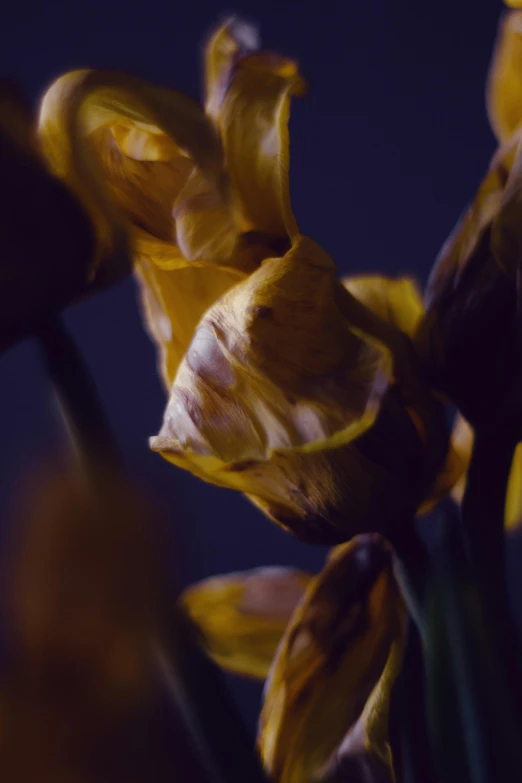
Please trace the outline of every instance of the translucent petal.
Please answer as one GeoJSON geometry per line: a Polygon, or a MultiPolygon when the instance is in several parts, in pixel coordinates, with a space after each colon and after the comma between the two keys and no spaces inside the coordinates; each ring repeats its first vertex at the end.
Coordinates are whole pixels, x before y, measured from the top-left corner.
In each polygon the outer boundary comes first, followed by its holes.
{"type": "Polygon", "coordinates": [[[303,596],[312,576],[296,569],[276,567],[267,567],[210,578],[189,587],[183,594],[181,599],[190,614],[204,632],[210,654],[223,667],[239,674],[264,679],[267,675],[278,645],[295,608],[303,596]]]}

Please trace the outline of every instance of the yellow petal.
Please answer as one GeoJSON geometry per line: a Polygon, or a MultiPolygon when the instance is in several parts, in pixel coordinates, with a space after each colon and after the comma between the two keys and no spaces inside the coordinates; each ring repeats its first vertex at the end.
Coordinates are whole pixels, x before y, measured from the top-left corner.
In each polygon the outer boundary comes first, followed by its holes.
{"type": "Polygon", "coordinates": [[[231,76],[232,70],[239,59],[259,47],[259,43],[256,31],[254,27],[236,18],[232,17],[219,27],[210,38],[205,49],[205,107],[208,114],[216,120],[218,115],[220,106],[227,88],[231,76]]]}
{"type": "Polygon", "coordinates": [[[278,645],[295,608],[301,599],[312,577],[304,572],[288,568],[267,567],[210,578],[185,589],[181,599],[189,613],[203,631],[210,653],[219,665],[238,674],[264,679],[267,675],[278,645]]]}
{"type": "Polygon", "coordinates": [[[190,261],[204,261],[213,263],[234,265],[233,253],[238,241],[240,229],[234,218],[233,212],[223,199],[215,184],[208,181],[195,167],[175,202],[172,215],[176,222],[176,241],[183,255],[190,261]]]}
{"type": "Polygon", "coordinates": [[[136,275],[140,284],[144,316],[150,335],[158,349],[160,370],[166,388],[170,389],[180,362],[187,350],[199,320],[210,306],[232,286],[245,277],[241,272],[230,268],[194,263],[189,264],[174,245],[159,240],[139,230],[135,235],[136,275]]]}
{"type": "Polygon", "coordinates": [[[430,396],[415,408],[422,424],[418,430],[399,389],[390,390],[391,359],[388,349],[350,324],[351,302],[355,303],[354,315],[369,311],[352,296],[342,313],[337,306],[339,288],[350,297],[336,278],[332,260],[312,241],[301,236],[283,259],[266,259],[258,270],[225,294],[200,321],[187,353],[179,366],[159,436],[151,440],[151,446],[170,461],[215,484],[241,490],[269,516],[301,538],[319,543],[338,543],[359,532],[374,530],[399,511],[406,518],[421,501],[425,483],[438,466],[445,452],[445,424],[438,405],[430,396]]]}
{"type": "Polygon", "coordinates": [[[198,104],[185,96],[168,89],[155,86],[141,79],[120,73],[83,70],[69,73],[61,77],[49,88],[41,103],[39,129],[43,149],[54,171],[69,184],[85,205],[95,223],[101,246],[100,258],[117,254],[124,244],[125,237],[123,216],[106,188],[102,170],[88,137],[91,133],[105,126],[138,123],[140,128],[162,133],[173,140],[224,193],[226,186],[221,145],[213,127],[198,104]]]}
{"type": "Polygon", "coordinates": [[[297,226],[291,208],[288,176],[289,160],[288,122],[291,96],[302,92],[303,84],[295,63],[278,55],[261,53],[250,55],[239,60],[233,70],[228,88],[216,113],[224,144],[227,168],[233,189],[239,198],[244,230],[261,231],[276,237],[289,235],[291,239],[297,234],[297,226]]]}
{"type": "MultiPolygon", "coordinates": [[[[260,725],[259,745],[264,763],[270,776],[279,783],[306,783],[317,779],[347,734],[358,722],[370,697],[384,672],[392,644],[404,634],[405,614],[398,588],[393,577],[389,552],[378,537],[362,536],[335,550],[323,572],[311,583],[281,642],[267,684],[260,725]]],[[[371,741],[379,731],[365,735],[371,741]]],[[[382,750],[383,744],[380,739],[377,746],[382,750]]]]}
{"type": "MultiPolygon", "coordinates": [[[[512,12],[504,15],[501,20],[496,41],[487,84],[487,104],[490,122],[498,140],[502,142],[508,139],[519,126],[522,119],[522,12],[512,12]]],[[[522,5],[511,2],[512,7],[522,7],[522,5]]]]}
{"type": "Polygon", "coordinates": [[[457,503],[461,501],[463,495],[467,471],[471,457],[472,439],[472,431],[465,419],[459,414],[453,427],[447,455],[444,464],[438,473],[429,493],[418,510],[418,515],[423,515],[431,512],[436,505],[450,494],[457,503]]]}
{"type": "Polygon", "coordinates": [[[519,528],[522,523],[522,444],[518,444],[514,455],[509,480],[507,493],[505,515],[505,526],[507,530],[511,530],[519,528]]]}
{"type": "MultiPolygon", "coordinates": [[[[518,444],[515,450],[508,483],[505,510],[504,524],[507,531],[515,530],[522,524],[522,444],[518,444]]],[[[455,446],[468,465],[471,457],[474,439],[474,432],[468,422],[460,415],[455,430],[455,446]]],[[[452,495],[455,501],[460,504],[464,497],[467,475],[465,471],[454,488],[452,495]]]]}
{"type": "Polygon", "coordinates": [[[385,321],[394,325],[402,332],[410,337],[414,336],[424,312],[421,294],[415,281],[409,278],[402,278],[392,279],[375,275],[371,276],[347,277],[342,279],[343,285],[361,302],[373,312],[385,321]]]}
{"type": "Polygon", "coordinates": [[[387,353],[350,330],[350,326],[335,306],[334,291],[338,285],[331,259],[312,241],[302,237],[283,259],[269,259],[242,283],[232,289],[204,316],[176,376],[160,437],[153,441],[153,447],[175,462],[187,460],[191,470],[213,482],[242,489],[273,504],[307,515],[318,506],[322,491],[330,504],[329,488],[334,489],[328,461],[316,458],[316,473],[308,487],[299,475],[300,468],[315,458],[307,455],[351,441],[373,423],[386,382],[387,353]],[[294,468],[289,457],[296,460],[294,468]]]}
{"type": "MultiPolygon", "coordinates": [[[[89,139],[102,168],[104,182],[116,203],[131,222],[159,239],[173,242],[176,234],[175,221],[172,213],[175,202],[194,168],[193,162],[178,149],[173,155],[172,159],[160,160],[141,160],[135,157],[137,151],[132,155],[124,154],[120,145],[116,140],[119,136],[123,147],[128,150],[128,139],[124,140],[115,131],[121,130],[121,126],[110,127],[104,126],[90,133],[89,139]]],[[[154,155],[157,150],[150,150],[151,143],[143,141],[143,155],[154,155]]],[[[142,132],[149,139],[154,135],[142,132]]]]}

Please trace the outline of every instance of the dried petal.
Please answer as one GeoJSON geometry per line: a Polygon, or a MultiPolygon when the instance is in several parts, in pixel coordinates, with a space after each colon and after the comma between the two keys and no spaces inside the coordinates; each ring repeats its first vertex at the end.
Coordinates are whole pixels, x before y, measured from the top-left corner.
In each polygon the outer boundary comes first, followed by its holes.
{"type": "MultiPolygon", "coordinates": [[[[487,105],[490,122],[499,142],[505,142],[519,126],[522,119],[522,12],[511,12],[503,15],[501,19],[487,83],[487,105]]],[[[516,3],[511,2],[512,7],[516,7],[516,3]]]]}
{"type": "MultiPolygon", "coordinates": [[[[98,237],[103,249],[100,254],[100,260],[117,253],[120,247],[123,216],[109,193],[93,142],[89,137],[100,129],[125,126],[151,133],[154,138],[144,145],[146,158],[154,157],[151,167],[159,166],[158,158],[168,156],[169,145],[155,143],[162,134],[174,142],[170,147],[170,154],[174,156],[178,149],[191,159],[226,198],[226,183],[221,145],[213,126],[197,103],[175,91],[155,86],[141,79],[120,73],[84,70],[71,72],[59,78],[49,89],[43,99],[40,112],[40,134],[44,151],[54,171],[70,185],[84,203],[96,225],[98,237]]],[[[122,135],[120,139],[122,146],[136,158],[137,152],[136,140],[122,135]]],[[[133,177],[136,172],[127,160],[126,165],[133,177]]],[[[116,165],[117,175],[120,179],[123,163],[119,160],[120,171],[116,165]]],[[[183,183],[174,181],[173,185],[175,193],[183,183]]],[[[141,171],[147,171],[142,162],[141,171]]],[[[139,206],[132,207],[139,212],[139,206]]]]}
{"type": "Polygon", "coordinates": [[[179,365],[189,346],[197,325],[204,313],[232,286],[244,279],[244,274],[238,270],[194,262],[189,264],[174,245],[158,240],[144,232],[136,232],[135,237],[136,272],[142,295],[142,307],[149,332],[159,351],[159,366],[166,388],[170,390],[179,365]]]}
{"type": "Polygon", "coordinates": [[[303,93],[304,85],[294,61],[270,53],[256,53],[240,59],[233,70],[221,104],[215,110],[215,117],[223,139],[227,168],[233,189],[238,196],[243,222],[243,230],[261,231],[276,237],[288,235],[292,240],[297,232],[297,226],[291,209],[288,177],[289,163],[288,123],[291,96],[303,93]]]}
{"type": "MultiPolygon", "coordinates": [[[[259,746],[268,773],[279,783],[304,782],[318,779],[343,741],[353,746],[346,752],[361,752],[360,743],[354,741],[355,734],[363,734],[362,746],[368,754],[384,752],[389,764],[389,751],[377,728],[381,720],[377,694],[389,690],[389,680],[384,679],[379,691],[379,681],[385,671],[392,644],[403,637],[405,629],[405,611],[391,568],[390,553],[378,536],[361,536],[335,550],[323,572],[311,583],[282,640],[267,684],[260,725],[259,746]],[[363,715],[368,724],[356,727],[363,715]],[[375,739],[378,746],[366,746],[375,739]],[[372,695],[371,704],[364,709],[372,695]]],[[[388,710],[383,702],[383,715],[388,710]]]]}
{"type": "Polygon", "coordinates": [[[210,578],[188,588],[182,596],[182,600],[189,613],[203,631],[208,645],[209,652],[219,665],[236,673],[252,677],[266,678],[278,645],[293,612],[304,593],[312,577],[304,572],[289,568],[268,567],[210,578]]]}

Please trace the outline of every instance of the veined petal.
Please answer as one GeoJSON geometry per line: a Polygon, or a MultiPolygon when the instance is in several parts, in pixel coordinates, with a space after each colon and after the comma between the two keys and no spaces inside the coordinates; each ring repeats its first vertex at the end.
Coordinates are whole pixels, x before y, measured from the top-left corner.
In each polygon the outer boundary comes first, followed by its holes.
{"type": "MultiPolygon", "coordinates": [[[[488,113],[491,125],[500,143],[506,141],[519,126],[522,120],[522,12],[511,12],[505,14],[501,19],[489,73],[486,92],[488,113]]],[[[521,3],[510,2],[511,7],[522,7],[521,3]]]]}
{"type": "Polygon", "coordinates": [[[297,225],[291,209],[288,175],[289,169],[289,150],[288,125],[291,96],[303,93],[303,82],[293,61],[274,54],[256,53],[240,59],[233,70],[230,81],[216,116],[224,144],[227,168],[235,194],[239,196],[239,205],[245,230],[261,231],[276,237],[288,235],[292,239],[297,233],[297,225]]]}
{"type": "MultiPolygon", "coordinates": [[[[361,536],[335,550],[324,570],[310,585],[281,642],[267,684],[260,724],[259,747],[268,773],[279,783],[304,783],[318,779],[345,737],[349,737],[363,716],[368,720],[362,731],[364,745],[376,739],[375,753],[384,752],[389,763],[389,750],[380,735],[380,720],[373,715],[378,699],[374,695],[372,704],[364,710],[386,668],[392,644],[403,636],[405,628],[405,610],[392,572],[390,553],[379,537],[361,536]]],[[[353,750],[358,753],[360,749],[352,733],[353,750]]],[[[383,681],[384,690],[389,690],[388,684],[383,681]]]]}
{"type": "Polygon", "coordinates": [[[238,674],[264,679],[267,675],[279,643],[295,608],[303,596],[312,576],[296,569],[275,567],[267,567],[210,578],[189,587],[182,595],[181,600],[186,609],[204,633],[210,654],[219,665],[238,674]]]}
{"type": "Polygon", "coordinates": [[[244,274],[235,269],[197,263],[189,263],[174,245],[159,240],[142,231],[136,231],[135,236],[136,275],[140,285],[143,309],[148,330],[159,352],[160,371],[166,388],[170,389],[179,365],[189,346],[199,321],[208,308],[230,288],[244,278],[244,274]]]}
{"type": "Polygon", "coordinates": [[[422,500],[424,470],[439,465],[445,450],[444,424],[431,397],[415,405],[422,423],[418,427],[398,389],[390,389],[391,355],[384,345],[349,322],[351,312],[358,320],[362,311],[377,319],[385,330],[389,326],[342,288],[330,258],[312,241],[302,236],[282,259],[266,259],[258,270],[225,294],[203,317],[174,380],[160,435],[150,445],[170,461],[215,484],[241,490],[268,515],[301,538],[319,543],[339,543],[357,533],[370,531],[399,510],[406,518],[422,500]],[[349,301],[342,311],[337,307],[339,288],[349,301]],[[433,450],[433,435],[444,443],[433,450]],[[401,449],[393,445],[400,438],[401,449]]]}
{"type": "Polygon", "coordinates": [[[71,72],[61,77],[49,88],[42,101],[40,112],[39,131],[43,149],[54,171],[72,187],[89,211],[95,224],[103,250],[99,256],[111,256],[118,252],[124,241],[123,217],[105,186],[101,168],[88,136],[101,127],[131,123],[155,133],[161,132],[174,141],[225,194],[226,188],[221,144],[212,125],[199,105],[187,97],[168,89],[155,86],[141,79],[120,73],[83,70],[71,72]]]}

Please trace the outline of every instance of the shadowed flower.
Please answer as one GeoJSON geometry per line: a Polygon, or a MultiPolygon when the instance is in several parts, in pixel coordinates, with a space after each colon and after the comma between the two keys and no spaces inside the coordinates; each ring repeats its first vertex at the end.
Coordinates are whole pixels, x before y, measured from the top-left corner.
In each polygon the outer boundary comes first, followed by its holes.
{"type": "Polygon", "coordinates": [[[520,189],[522,182],[522,158],[520,154],[522,109],[522,12],[513,12],[504,16],[501,21],[488,84],[488,105],[491,123],[500,143],[489,170],[475,197],[441,251],[429,281],[425,298],[427,311],[417,339],[417,346],[429,369],[432,383],[452,399],[475,427],[491,420],[492,412],[506,405],[506,395],[512,390],[518,366],[514,359],[520,352],[517,279],[520,275],[519,261],[522,248],[520,189]]]}
{"type": "Polygon", "coordinates": [[[2,243],[0,262],[0,351],[6,349],[15,341],[27,335],[42,319],[81,295],[92,280],[92,263],[95,250],[95,239],[91,222],[77,199],[65,185],[52,175],[39,149],[30,109],[15,86],[4,82],[0,84],[0,164],[2,172],[3,199],[0,220],[2,243]]]}
{"type": "Polygon", "coordinates": [[[183,600],[193,618],[202,626],[211,652],[222,665],[233,671],[264,677],[271,661],[260,725],[259,746],[267,772],[278,783],[330,780],[349,771],[354,781],[393,781],[393,773],[387,726],[390,692],[401,664],[406,614],[393,574],[389,547],[377,536],[360,536],[334,550],[321,574],[311,579],[306,590],[302,590],[302,575],[291,571],[266,569],[210,579],[194,586],[185,593],[183,600]],[[249,645],[238,631],[240,617],[253,634],[249,645]],[[283,633],[282,622],[284,615],[288,623],[283,633]],[[225,622],[226,617],[232,618],[230,628],[225,622]]]}

